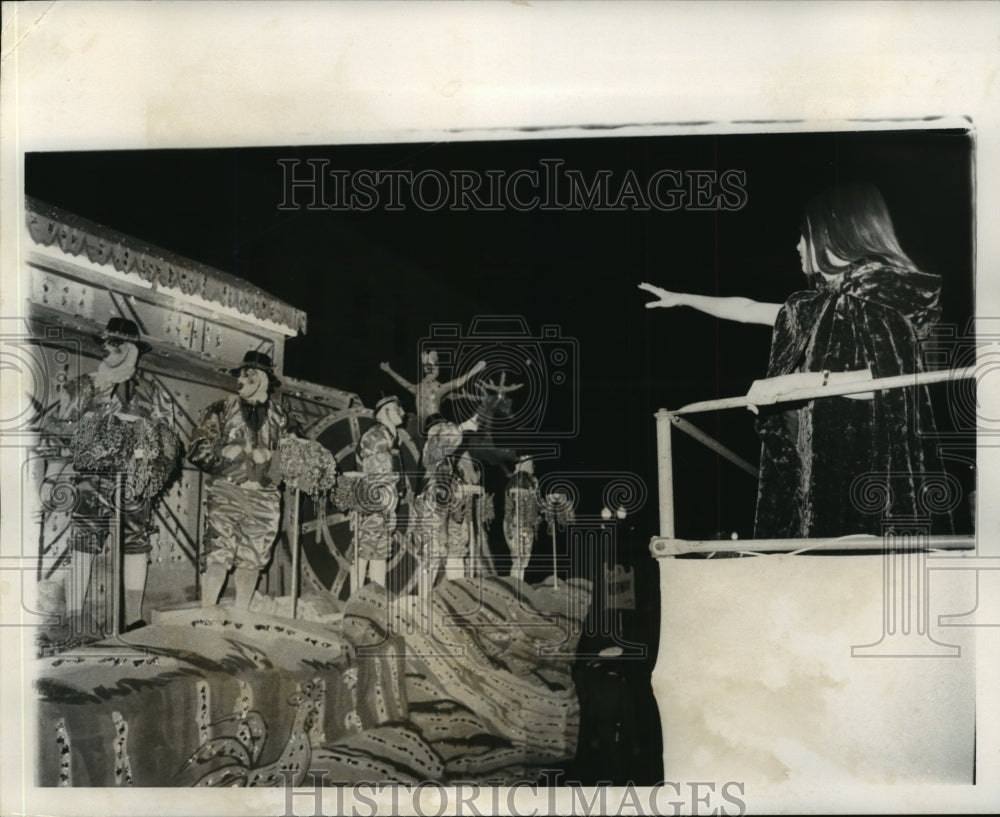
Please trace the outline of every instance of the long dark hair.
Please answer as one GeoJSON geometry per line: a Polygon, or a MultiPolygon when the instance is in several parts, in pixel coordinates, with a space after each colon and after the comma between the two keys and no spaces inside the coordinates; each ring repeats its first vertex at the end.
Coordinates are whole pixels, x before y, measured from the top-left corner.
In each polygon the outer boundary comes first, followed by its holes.
{"type": "Polygon", "coordinates": [[[823,273],[834,274],[842,272],[843,268],[831,264],[827,257],[826,250],[846,262],[853,263],[866,258],[877,258],[907,270],[915,270],[916,266],[899,244],[885,200],[877,187],[867,182],[853,182],[829,188],[810,200],[804,208],[801,230],[806,240],[810,259],[823,273]]]}

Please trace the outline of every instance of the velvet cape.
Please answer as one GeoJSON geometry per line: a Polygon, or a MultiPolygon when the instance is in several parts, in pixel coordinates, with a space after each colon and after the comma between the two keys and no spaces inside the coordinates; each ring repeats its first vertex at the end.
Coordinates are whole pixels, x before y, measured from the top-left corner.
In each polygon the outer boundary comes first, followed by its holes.
{"type": "MultiPolygon", "coordinates": [[[[901,524],[937,533],[951,533],[949,483],[938,456],[933,415],[927,386],[877,391],[871,400],[831,397],[763,409],[756,425],[762,444],[755,538],[834,537],[858,533],[880,535],[901,524]]],[[[921,371],[920,345],[940,316],[940,277],[870,259],[855,263],[834,280],[817,274],[812,290],[793,293],[779,311],[773,331],[768,377],[800,372],[870,370],[874,379],[921,371]]]]}

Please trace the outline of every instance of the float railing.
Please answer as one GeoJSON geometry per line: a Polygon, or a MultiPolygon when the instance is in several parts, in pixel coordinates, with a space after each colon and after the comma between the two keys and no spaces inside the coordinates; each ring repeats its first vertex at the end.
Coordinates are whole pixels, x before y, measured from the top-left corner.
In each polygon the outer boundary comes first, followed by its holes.
{"type": "MultiPolygon", "coordinates": [[[[703,542],[676,539],[673,490],[672,429],[676,427],[753,476],[758,476],[757,469],[701,430],[684,419],[681,415],[735,408],[745,408],[751,405],[746,395],[692,403],[674,410],[660,409],[656,415],[659,521],[659,535],[652,538],[650,547],[653,555],[659,557],[698,552],[744,551],[751,552],[829,549],[844,550],[864,550],[882,547],[882,537],[862,535],[817,539],[772,539],[740,540],[738,545],[719,541],[703,542]]],[[[958,369],[915,373],[814,387],[787,390],[773,405],[791,402],[956,381],[975,377],[975,366],[958,369]]],[[[975,544],[974,536],[955,535],[951,536],[929,536],[924,539],[928,547],[944,549],[973,549],[975,544]]]]}

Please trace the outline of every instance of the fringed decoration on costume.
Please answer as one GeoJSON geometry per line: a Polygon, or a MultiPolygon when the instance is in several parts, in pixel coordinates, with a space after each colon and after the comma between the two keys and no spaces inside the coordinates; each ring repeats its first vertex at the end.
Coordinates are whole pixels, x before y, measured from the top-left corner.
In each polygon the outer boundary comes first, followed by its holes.
{"type": "Polygon", "coordinates": [[[363,477],[360,473],[353,472],[340,475],[331,493],[331,499],[335,506],[346,513],[360,508],[360,500],[358,495],[363,477]]]}
{"type": "Polygon", "coordinates": [[[281,478],[289,489],[296,489],[311,496],[316,504],[320,504],[320,496],[333,490],[337,483],[337,464],[332,454],[318,442],[301,438],[289,434],[282,437],[279,446],[279,454],[281,478]]]}
{"type": "Polygon", "coordinates": [[[121,420],[112,413],[106,414],[89,413],[76,424],[70,443],[74,466],[79,471],[115,471],[124,473],[126,497],[130,499],[141,499],[157,496],[177,467],[180,451],[180,441],[175,431],[165,424],[140,418],[130,422],[121,420]]]}

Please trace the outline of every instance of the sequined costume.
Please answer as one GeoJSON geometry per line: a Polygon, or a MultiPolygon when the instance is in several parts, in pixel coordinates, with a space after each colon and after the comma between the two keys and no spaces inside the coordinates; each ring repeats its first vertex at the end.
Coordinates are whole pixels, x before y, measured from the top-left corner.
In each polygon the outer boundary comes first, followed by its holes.
{"type": "Polygon", "coordinates": [[[358,521],[357,543],[360,559],[388,559],[391,552],[392,538],[397,526],[396,511],[399,500],[399,481],[401,469],[396,437],[391,429],[377,421],[361,437],[356,448],[357,458],[363,475],[359,498],[360,510],[358,521]]]}
{"type": "Polygon", "coordinates": [[[188,460],[212,477],[208,485],[206,510],[207,528],[201,566],[218,565],[262,569],[266,564],[279,529],[280,505],[278,449],[281,438],[288,426],[287,414],[273,398],[261,403],[249,403],[233,394],[207,407],[193,435],[188,460]],[[223,450],[230,446],[240,449],[235,456],[226,457],[223,450]]]}
{"type": "Polygon", "coordinates": [[[104,381],[94,373],[84,374],[64,386],[52,418],[45,424],[44,435],[72,457],[74,464],[72,479],[76,497],[69,533],[70,546],[74,550],[95,554],[103,551],[112,526],[117,496],[121,511],[122,553],[141,554],[151,551],[150,537],[155,529],[150,518],[156,497],[173,472],[180,445],[174,426],[173,402],[163,386],[145,374],[137,372],[129,379],[119,383],[104,381]],[[118,492],[119,473],[122,477],[122,492],[118,492]],[[125,415],[136,420],[119,419],[117,415],[125,415]]]}
{"type": "Polygon", "coordinates": [[[519,470],[512,475],[507,484],[505,496],[503,528],[505,538],[515,565],[526,566],[531,555],[541,517],[538,494],[538,479],[532,474],[519,470]]]}

